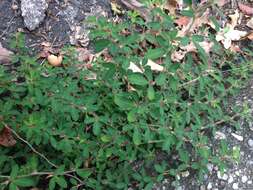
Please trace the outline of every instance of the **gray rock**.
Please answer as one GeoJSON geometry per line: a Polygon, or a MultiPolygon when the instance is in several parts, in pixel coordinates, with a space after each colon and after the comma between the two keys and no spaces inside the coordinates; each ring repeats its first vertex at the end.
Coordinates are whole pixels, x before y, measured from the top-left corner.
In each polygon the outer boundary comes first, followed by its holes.
{"type": "Polygon", "coordinates": [[[21,0],[21,9],[22,15],[24,19],[25,26],[31,31],[37,28],[42,21],[44,20],[45,16],[45,12],[48,7],[46,0],[21,0]]]}
{"type": "Polygon", "coordinates": [[[253,147],[253,139],[249,139],[248,141],[248,145],[251,147],[253,147]]]}
{"type": "Polygon", "coordinates": [[[239,189],[239,184],[237,183],[233,183],[232,188],[235,190],[239,189]]]}
{"type": "Polygon", "coordinates": [[[246,183],[248,179],[248,177],[246,176],[242,176],[241,181],[243,182],[241,183],[246,183]]]}

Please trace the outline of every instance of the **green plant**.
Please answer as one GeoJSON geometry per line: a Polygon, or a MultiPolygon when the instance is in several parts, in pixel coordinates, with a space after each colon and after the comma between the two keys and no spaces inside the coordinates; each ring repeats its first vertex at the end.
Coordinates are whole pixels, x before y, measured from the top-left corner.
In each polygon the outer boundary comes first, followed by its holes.
{"type": "Polygon", "coordinates": [[[228,106],[227,97],[235,94],[247,77],[251,69],[252,63],[246,61],[241,65],[233,63],[234,56],[222,50],[218,43],[213,40],[216,45],[213,51],[212,64],[208,64],[208,56],[198,44],[203,39],[196,36],[179,38],[171,18],[157,9],[155,13],[162,19],[147,23],[138,18],[134,24],[129,22],[117,23],[108,22],[105,18],[96,19],[91,17],[94,28],[91,32],[91,38],[96,52],[104,52],[94,60],[91,69],[76,67],[79,63],[72,48],[66,48],[63,67],[52,67],[46,64],[42,66],[37,63],[37,59],[28,55],[24,47],[22,35],[18,37],[13,45],[19,50],[15,58],[15,62],[20,64],[14,70],[8,71],[2,65],[0,72],[0,127],[10,130],[13,136],[17,138],[17,144],[12,147],[0,148],[0,182],[3,189],[7,187],[11,190],[24,187],[39,186],[50,189],[126,189],[131,186],[137,189],[151,189],[154,182],[161,180],[168,175],[175,176],[181,172],[191,168],[199,172],[200,176],[206,171],[206,163],[211,162],[223,167],[229,152],[222,141],[220,155],[216,155],[208,145],[209,134],[215,132],[217,126],[228,121],[232,125],[240,115],[236,112],[227,112],[228,106]],[[177,48],[174,42],[184,41],[194,41],[198,51],[198,59],[194,59],[192,53],[188,53],[184,60],[180,63],[171,61],[171,55],[177,48]],[[172,164],[165,160],[161,163],[154,161],[158,152],[171,156],[178,155],[178,159],[172,164]],[[150,60],[155,61],[159,60],[163,62],[164,71],[154,71],[146,64],[150,60]],[[140,67],[144,73],[133,72],[129,68],[131,62],[140,67]],[[140,168],[134,167],[137,161],[143,162],[140,168]],[[151,168],[155,171],[149,174],[147,168],[151,168]]]}

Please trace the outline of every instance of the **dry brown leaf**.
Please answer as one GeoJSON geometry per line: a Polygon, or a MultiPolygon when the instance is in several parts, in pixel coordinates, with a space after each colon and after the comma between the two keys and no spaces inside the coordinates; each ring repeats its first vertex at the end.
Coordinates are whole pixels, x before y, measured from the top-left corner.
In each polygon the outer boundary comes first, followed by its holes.
{"type": "MultiPolygon", "coordinates": [[[[197,52],[197,49],[195,45],[192,42],[186,46],[181,47],[180,46],[181,50],[173,52],[172,55],[172,60],[175,61],[181,61],[185,56],[188,52],[197,52]]],[[[200,42],[199,44],[204,50],[207,54],[209,54],[213,46],[213,42],[202,41],[204,42],[200,42]]]]}
{"type": "Polygon", "coordinates": [[[15,145],[16,143],[16,141],[12,135],[12,134],[11,130],[6,127],[4,127],[0,132],[0,145],[7,147],[10,147],[15,145]]]}
{"type": "Polygon", "coordinates": [[[227,16],[229,16],[231,20],[230,27],[233,28],[237,25],[240,15],[238,9],[237,9],[234,14],[230,15],[227,16]]]}
{"type": "Polygon", "coordinates": [[[187,52],[188,51],[184,51],[180,50],[181,51],[176,51],[172,53],[171,57],[172,61],[178,62],[182,60],[185,56],[187,52]]]}
{"type": "Polygon", "coordinates": [[[253,16],[247,23],[246,25],[251,28],[253,29],[253,16]]]}
{"type": "Polygon", "coordinates": [[[202,15],[202,16],[195,18],[196,19],[191,18],[188,24],[182,28],[183,29],[178,32],[178,36],[181,37],[185,36],[188,33],[192,33],[195,29],[199,28],[202,24],[208,24],[210,23],[208,17],[209,19],[209,15],[210,11],[208,8],[202,15]]]}
{"type": "Polygon", "coordinates": [[[253,7],[248,6],[241,3],[238,3],[239,8],[244,14],[249,15],[253,15],[253,7]]]}
{"type": "Polygon", "coordinates": [[[182,16],[177,19],[175,21],[176,24],[181,27],[182,26],[187,26],[185,25],[189,24],[190,20],[190,18],[186,16],[182,16]]]}
{"type": "Polygon", "coordinates": [[[78,61],[83,62],[88,62],[92,60],[94,56],[87,48],[77,48],[77,50],[76,50],[78,54],[78,61]]]}
{"type": "MultiPolygon", "coordinates": [[[[150,66],[151,70],[154,71],[162,72],[164,69],[164,67],[160,65],[149,59],[148,60],[147,65],[150,66]]],[[[141,68],[134,63],[132,62],[130,62],[130,64],[128,68],[128,69],[133,71],[135,73],[142,73],[145,71],[143,70],[145,69],[141,68]]]]}
{"type": "Polygon", "coordinates": [[[2,46],[0,42],[0,63],[9,63],[11,60],[11,56],[13,53],[5,48],[3,47],[2,46]]]}
{"type": "Polygon", "coordinates": [[[221,7],[228,3],[230,1],[228,0],[216,0],[215,4],[216,3],[219,7],[221,7]]]}
{"type": "Polygon", "coordinates": [[[152,71],[157,71],[162,72],[164,69],[164,67],[160,65],[149,59],[147,63],[148,67],[149,65],[152,71]]]}
{"type": "Polygon", "coordinates": [[[136,0],[120,0],[121,2],[122,3],[127,7],[132,10],[134,10],[138,12],[145,20],[149,21],[150,19],[150,12],[145,6],[145,5],[136,0]]]}
{"type": "Polygon", "coordinates": [[[241,48],[237,45],[231,45],[230,50],[234,52],[241,53],[242,53],[242,52],[241,48]]]}
{"type": "Polygon", "coordinates": [[[177,0],[167,0],[166,3],[165,3],[163,8],[166,10],[168,10],[171,15],[175,15],[176,14],[177,4],[177,0]]]}
{"type": "Polygon", "coordinates": [[[236,30],[232,28],[228,28],[228,29],[229,30],[225,29],[220,30],[216,36],[216,40],[219,41],[221,41],[226,49],[229,49],[231,47],[232,43],[232,41],[238,41],[247,35],[247,32],[243,31],[236,30]]]}
{"type": "Polygon", "coordinates": [[[253,30],[247,37],[248,39],[253,40],[253,30]]]}

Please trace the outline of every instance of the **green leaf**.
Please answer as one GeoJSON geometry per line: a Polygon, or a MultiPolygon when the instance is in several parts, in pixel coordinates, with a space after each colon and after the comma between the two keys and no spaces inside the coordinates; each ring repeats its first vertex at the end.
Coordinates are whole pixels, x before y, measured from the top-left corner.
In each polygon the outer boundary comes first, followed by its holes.
{"type": "Polygon", "coordinates": [[[110,43],[110,41],[106,39],[98,39],[100,40],[96,40],[94,43],[95,52],[97,53],[100,52],[106,48],[110,43]]]}
{"type": "Polygon", "coordinates": [[[155,92],[153,86],[150,85],[148,89],[148,91],[147,95],[149,100],[153,100],[155,97],[155,92]]]}
{"type": "Polygon", "coordinates": [[[182,10],[180,13],[184,16],[190,17],[194,17],[194,13],[193,10],[182,10]]]}
{"type": "Polygon", "coordinates": [[[133,108],[134,106],[134,102],[131,100],[130,99],[127,95],[128,94],[124,94],[123,93],[115,95],[114,100],[115,104],[117,105],[124,110],[129,110],[133,108]]]}
{"type": "Polygon", "coordinates": [[[134,144],[138,146],[139,145],[141,144],[141,136],[140,132],[135,125],[133,136],[133,140],[134,144]]]}
{"type": "Polygon", "coordinates": [[[106,143],[111,141],[112,138],[111,137],[107,135],[103,135],[102,137],[101,135],[101,140],[106,143]]]}
{"type": "Polygon", "coordinates": [[[160,86],[164,85],[166,82],[166,74],[165,73],[161,73],[156,77],[155,82],[156,84],[160,86]]]}
{"type": "Polygon", "coordinates": [[[56,177],[56,183],[63,188],[67,188],[67,183],[64,177],[60,176],[62,177],[57,176],[59,177],[56,177]]]}
{"type": "Polygon", "coordinates": [[[148,82],[144,76],[141,74],[135,73],[128,76],[128,81],[132,84],[143,86],[147,85],[148,83],[148,82]]]}
{"type": "Polygon", "coordinates": [[[9,186],[9,190],[18,190],[18,188],[14,183],[10,183],[9,186]]]}
{"type": "Polygon", "coordinates": [[[35,180],[32,178],[18,178],[20,179],[16,179],[12,182],[14,183],[18,186],[23,187],[28,187],[36,185],[35,180]]]}
{"type": "Polygon", "coordinates": [[[98,136],[101,132],[101,125],[102,127],[101,123],[97,122],[95,122],[93,126],[92,130],[94,134],[94,135],[98,136]]]}
{"type": "Polygon", "coordinates": [[[159,164],[155,164],[154,166],[156,171],[159,173],[163,173],[164,172],[164,168],[160,165],[159,164]]]}
{"type": "Polygon", "coordinates": [[[93,172],[87,169],[79,169],[75,172],[77,172],[77,174],[83,178],[88,178],[92,173],[93,172]]]}
{"type": "Polygon", "coordinates": [[[135,122],[137,118],[137,111],[138,110],[134,109],[132,110],[129,112],[128,112],[127,116],[127,120],[130,122],[135,122]]]}
{"type": "Polygon", "coordinates": [[[154,49],[149,49],[146,54],[146,57],[149,59],[154,59],[161,58],[164,54],[165,53],[163,48],[158,48],[154,49]]]}
{"type": "Polygon", "coordinates": [[[49,190],[54,190],[56,185],[56,177],[54,177],[50,179],[49,184],[49,190]]]}
{"type": "Polygon", "coordinates": [[[12,168],[10,176],[11,179],[15,179],[16,178],[18,174],[19,168],[17,164],[14,164],[12,167],[12,168]]]}

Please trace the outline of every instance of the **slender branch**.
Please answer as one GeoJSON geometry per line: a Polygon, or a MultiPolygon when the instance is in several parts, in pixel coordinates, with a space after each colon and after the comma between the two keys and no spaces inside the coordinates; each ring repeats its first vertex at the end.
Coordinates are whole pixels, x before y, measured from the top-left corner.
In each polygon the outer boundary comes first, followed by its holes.
{"type": "Polygon", "coordinates": [[[38,155],[42,158],[49,164],[54,167],[57,168],[58,166],[51,162],[46,156],[39,152],[27,141],[17,134],[17,132],[8,126],[6,123],[2,122],[5,127],[13,133],[16,137],[27,145],[28,145],[31,150],[36,154],[38,155]]]}

